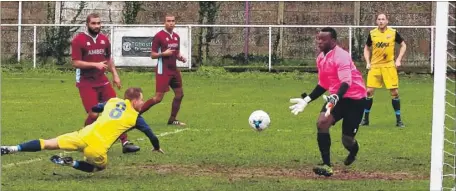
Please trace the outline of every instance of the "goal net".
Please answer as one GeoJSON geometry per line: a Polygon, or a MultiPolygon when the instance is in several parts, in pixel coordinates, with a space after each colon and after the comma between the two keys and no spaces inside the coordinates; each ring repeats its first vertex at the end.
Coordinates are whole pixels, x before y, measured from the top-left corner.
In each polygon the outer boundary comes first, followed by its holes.
{"type": "Polygon", "coordinates": [[[430,191],[445,190],[456,190],[456,122],[455,118],[456,114],[456,86],[455,82],[456,76],[456,29],[455,25],[456,21],[456,2],[440,1],[436,3],[436,25],[435,34],[436,38],[435,42],[434,77],[433,117],[432,126],[432,141],[430,187],[430,191]]]}

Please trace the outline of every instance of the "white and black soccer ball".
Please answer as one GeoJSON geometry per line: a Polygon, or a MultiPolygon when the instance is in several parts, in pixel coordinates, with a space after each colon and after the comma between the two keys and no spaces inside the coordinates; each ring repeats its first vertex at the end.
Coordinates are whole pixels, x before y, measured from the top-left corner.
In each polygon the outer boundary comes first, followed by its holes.
{"type": "Polygon", "coordinates": [[[254,129],[258,131],[261,131],[269,127],[270,123],[271,122],[270,117],[265,111],[261,110],[257,110],[253,112],[252,112],[250,116],[249,117],[249,125],[254,129]]]}

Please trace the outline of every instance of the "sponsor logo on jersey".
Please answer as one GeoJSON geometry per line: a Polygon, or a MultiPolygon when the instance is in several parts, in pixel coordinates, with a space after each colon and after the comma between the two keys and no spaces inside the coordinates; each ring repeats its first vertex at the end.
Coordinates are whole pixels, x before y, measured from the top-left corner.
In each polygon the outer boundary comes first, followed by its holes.
{"type": "Polygon", "coordinates": [[[379,42],[377,42],[376,45],[377,48],[382,48],[389,47],[389,43],[379,42]]]}
{"type": "Polygon", "coordinates": [[[103,49],[93,49],[88,51],[88,55],[104,55],[105,54],[105,50],[103,49]]]}
{"type": "Polygon", "coordinates": [[[168,46],[168,48],[178,48],[179,44],[177,43],[169,43],[168,46]]]}

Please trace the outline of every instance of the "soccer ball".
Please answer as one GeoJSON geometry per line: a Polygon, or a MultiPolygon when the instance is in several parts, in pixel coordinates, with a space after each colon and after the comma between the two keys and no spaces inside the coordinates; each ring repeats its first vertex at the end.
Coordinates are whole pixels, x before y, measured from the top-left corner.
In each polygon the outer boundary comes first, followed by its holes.
{"type": "Polygon", "coordinates": [[[268,114],[265,111],[261,110],[257,110],[253,112],[252,112],[249,118],[249,125],[254,129],[258,131],[261,131],[265,129],[269,126],[270,122],[270,118],[268,114]]]}

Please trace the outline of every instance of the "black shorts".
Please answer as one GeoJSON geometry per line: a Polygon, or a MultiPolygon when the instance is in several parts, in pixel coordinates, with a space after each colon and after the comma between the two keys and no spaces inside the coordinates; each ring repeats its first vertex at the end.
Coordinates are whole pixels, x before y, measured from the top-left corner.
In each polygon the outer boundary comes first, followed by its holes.
{"type": "MultiPolygon", "coordinates": [[[[363,116],[366,103],[365,98],[357,100],[348,98],[344,98],[338,101],[338,102],[331,112],[331,114],[335,120],[333,124],[334,126],[339,120],[343,119],[342,126],[342,134],[349,136],[355,136],[358,130],[361,121],[363,116]]],[[[326,112],[326,102],[322,108],[321,112],[326,112]]]]}

